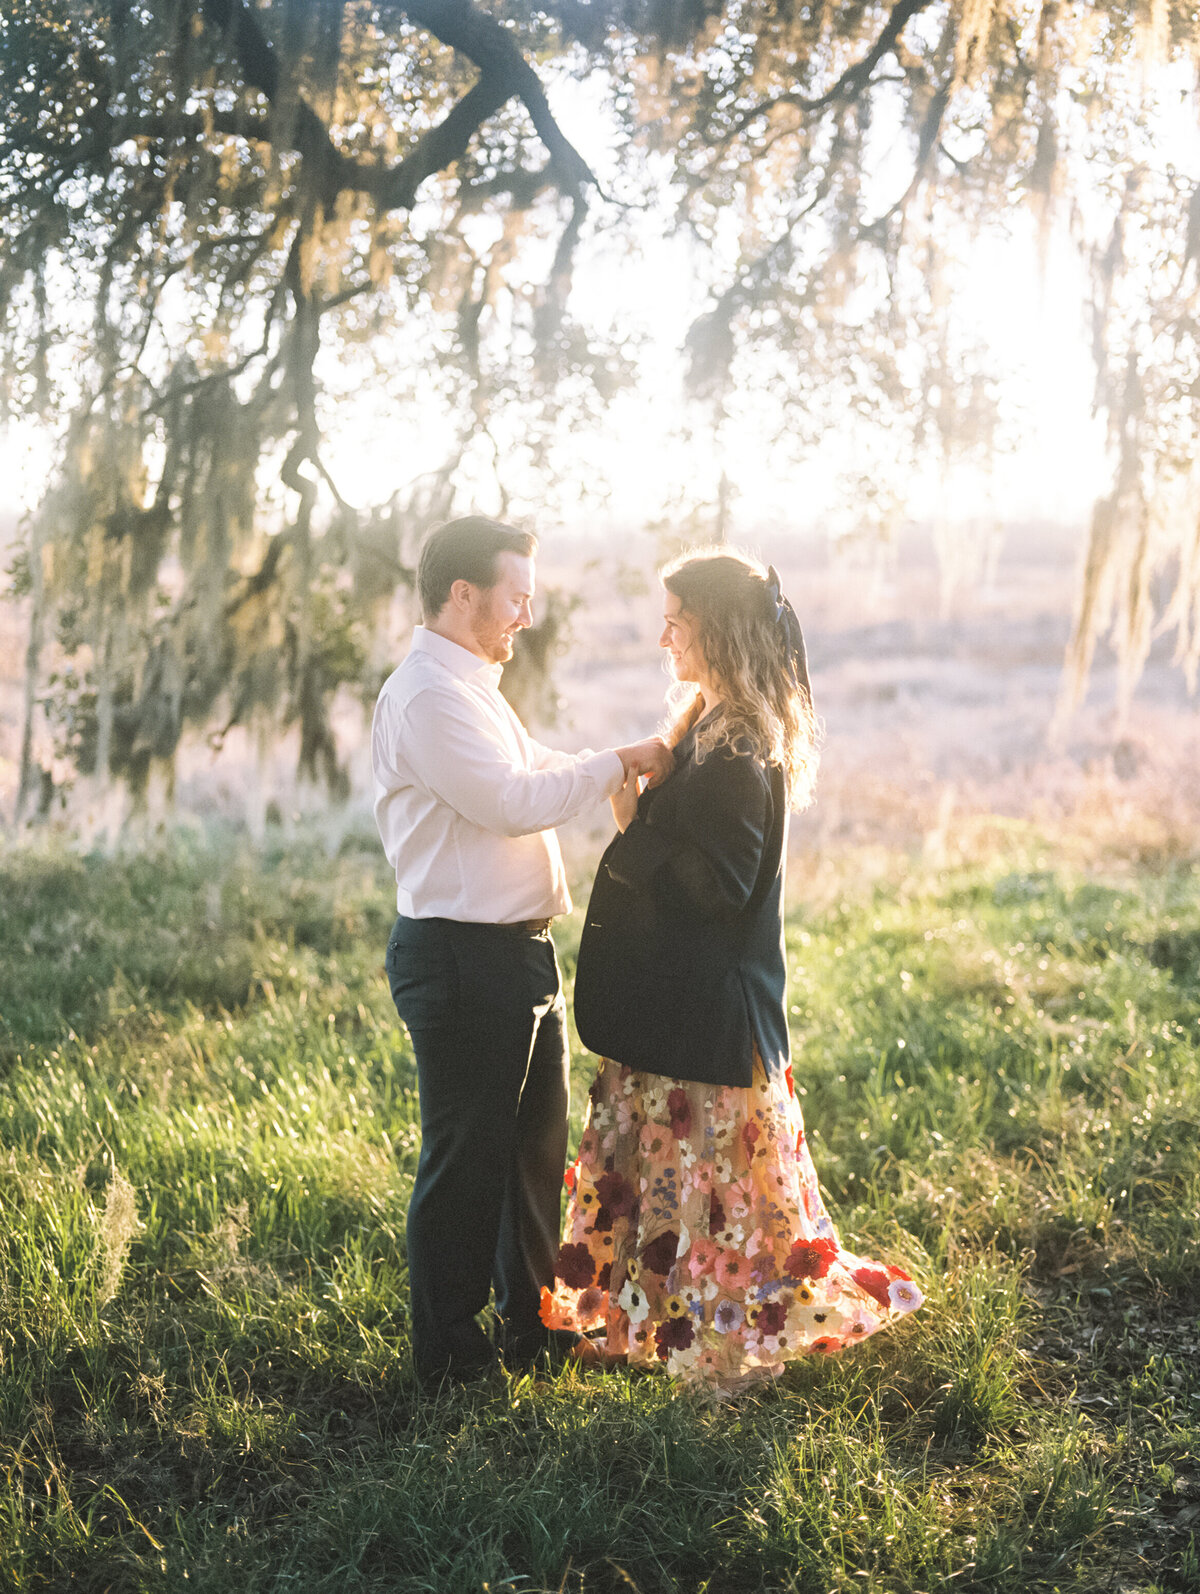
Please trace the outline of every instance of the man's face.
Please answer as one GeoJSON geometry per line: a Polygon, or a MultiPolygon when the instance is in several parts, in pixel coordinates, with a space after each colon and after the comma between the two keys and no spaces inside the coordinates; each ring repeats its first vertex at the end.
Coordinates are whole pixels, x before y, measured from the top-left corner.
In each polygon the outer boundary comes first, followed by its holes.
{"type": "Polygon", "coordinates": [[[491,588],[471,587],[470,628],[477,652],[490,663],[503,663],[512,658],[514,637],[518,630],[532,626],[532,602],[535,590],[534,557],[506,551],[498,555],[496,563],[496,581],[491,588]]]}

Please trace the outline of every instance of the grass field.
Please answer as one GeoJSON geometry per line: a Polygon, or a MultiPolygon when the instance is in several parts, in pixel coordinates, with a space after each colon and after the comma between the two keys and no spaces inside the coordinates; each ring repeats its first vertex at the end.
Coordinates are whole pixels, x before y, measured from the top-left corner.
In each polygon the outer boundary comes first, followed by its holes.
{"type": "MultiPolygon", "coordinates": [[[[334,858],[297,846],[264,855],[187,839],[123,862],[28,850],[0,855],[0,1585],[25,1590],[337,1591],[813,1591],[1200,1590],[1200,867],[1185,860],[1068,869],[1017,836],[1001,859],[935,872],[897,859],[869,886],[851,856],[790,923],[795,1071],[826,1196],[844,1235],[866,1253],[904,1260],[929,1294],[926,1309],[852,1355],[798,1365],[775,1386],[725,1406],[678,1394],[663,1378],[576,1372],[419,1400],[407,1366],[403,1217],[417,1150],[414,1072],[380,972],[391,894],[369,839],[334,858]]],[[[568,973],[575,928],[558,937],[568,973]]],[[[589,1065],[578,1055],[576,1103],[589,1065]]]]}

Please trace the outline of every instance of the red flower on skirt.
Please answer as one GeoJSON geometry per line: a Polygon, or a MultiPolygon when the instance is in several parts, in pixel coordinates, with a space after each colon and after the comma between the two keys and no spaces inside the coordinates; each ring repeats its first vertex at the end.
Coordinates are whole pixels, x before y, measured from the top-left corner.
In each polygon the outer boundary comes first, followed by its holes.
{"type": "Polygon", "coordinates": [[[787,1307],[783,1302],[775,1301],[763,1305],[754,1326],[765,1335],[774,1335],[782,1331],[786,1325],[787,1307]]]}
{"type": "Polygon", "coordinates": [[[674,1231],[667,1231],[657,1236],[643,1250],[640,1258],[642,1265],[656,1274],[665,1276],[670,1270],[676,1260],[680,1235],[674,1231]]]}
{"type": "Polygon", "coordinates": [[[692,1343],[695,1333],[693,1324],[688,1317],[666,1319],[657,1326],[655,1334],[656,1348],[660,1359],[666,1360],[671,1349],[687,1349],[692,1343]]]}
{"type": "Polygon", "coordinates": [[[790,1278],[819,1280],[825,1277],[837,1255],[837,1245],[827,1238],[818,1238],[811,1241],[800,1240],[793,1245],[784,1265],[784,1271],[790,1278]]]}
{"type": "Polygon", "coordinates": [[[690,1130],[692,1119],[691,1107],[686,1090],[678,1087],[670,1091],[667,1100],[671,1132],[678,1139],[683,1138],[690,1130]]]}
{"type": "Polygon", "coordinates": [[[603,1174],[597,1182],[596,1189],[601,1204],[612,1217],[633,1217],[638,1204],[636,1191],[631,1183],[618,1173],[609,1171],[603,1174]]]}
{"type": "Polygon", "coordinates": [[[864,1266],[857,1269],[852,1275],[855,1283],[886,1309],[889,1305],[889,1274],[884,1268],[864,1266]]]}
{"type": "Polygon", "coordinates": [[[587,1245],[582,1243],[560,1245],[556,1267],[557,1276],[570,1288],[582,1289],[592,1284],[595,1278],[595,1266],[587,1245]]]}

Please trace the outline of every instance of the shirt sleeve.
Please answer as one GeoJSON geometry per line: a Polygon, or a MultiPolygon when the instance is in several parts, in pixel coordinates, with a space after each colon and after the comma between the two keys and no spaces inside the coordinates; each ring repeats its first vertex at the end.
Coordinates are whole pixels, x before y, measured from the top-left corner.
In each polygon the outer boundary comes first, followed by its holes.
{"type": "Polygon", "coordinates": [[[772,798],[765,770],[752,756],[717,752],[690,771],[688,789],[682,793],[669,823],[654,824],[654,808],[634,819],[613,848],[608,863],[610,875],[634,890],[650,890],[666,879],[682,894],[691,908],[705,918],[729,918],[745,907],[755,887],[771,817],[772,798]]]}
{"type": "MultiPolygon", "coordinates": [[[[535,768],[539,770],[553,770],[564,769],[572,766],[581,760],[586,760],[596,756],[591,748],[584,749],[574,755],[550,748],[532,738],[528,738],[532,751],[535,768]]],[[[622,783],[624,777],[622,765],[622,783]]]]}
{"type": "Polygon", "coordinates": [[[526,770],[514,764],[506,749],[497,743],[484,719],[457,693],[426,688],[409,700],[400,717],[397,730],[409,768],[428,790],[471,823],[499,835],[520,836],[554,828],[612,793],[623,783],[624,773],[620,758],[613,751],[581,756],[559,755],[562,761],[552,768],[526,770]]]}

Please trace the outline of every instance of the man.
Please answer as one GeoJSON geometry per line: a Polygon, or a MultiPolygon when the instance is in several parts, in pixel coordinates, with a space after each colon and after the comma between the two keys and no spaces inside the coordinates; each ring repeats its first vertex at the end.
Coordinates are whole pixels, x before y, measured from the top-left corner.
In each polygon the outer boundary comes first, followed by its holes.
{"type": "Polygon", "coordinates": [[[442,525],[426,542],[418,564],[418,590],[425,624],[415,629],[410,653],[382,687],[371,728],[376,820],[397,880],[397,918],[385,959],[394,1000],[411,1037],[418,1073],[423,1144],[406,1226],[415,1374],[426,1385],[478,1376],[498,1358],[527,1366],[550,1344],[539,1315],[541,1287],[552,1282],[558,1242],[560,1192],[567,1145],[567,1054],[562,987],[548,926],[571,906],[554,827],[641,776],[662,780],[672,767],[671,755],[658,738],[598,754],[561,755],[532,740],[497,688],[516,633],[532,624],[536,538],[480,516],[442,525]],[[495,1348],[477,1321],[494,1283],[497,1325],[495,1348]]]}

